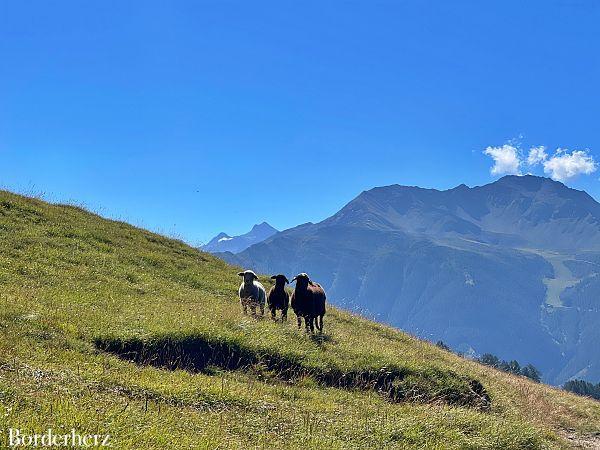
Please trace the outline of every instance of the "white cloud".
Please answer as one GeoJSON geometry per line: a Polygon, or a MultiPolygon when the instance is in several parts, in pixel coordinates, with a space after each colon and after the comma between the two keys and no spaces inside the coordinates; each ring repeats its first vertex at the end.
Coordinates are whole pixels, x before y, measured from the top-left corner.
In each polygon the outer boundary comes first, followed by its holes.
{"type": "Polygon", "coordinates": [[[529,153],[527,160],[527,164],[530,166],[534,166],[547,160],[546,146],[538,146],[536,147],[531,147],[529,153]]]}
{"type": "Polygon", "coordinates": [[[593,173],[598,169],[598,164],[588,150],[576,150],[572,151],[562,148],[557,148],[551,158],[546,151],[547,147],[541,145],[530,148],[526,159],[522,154],[518,142],[510,141],[499,147],[487,147],[483,153],[489,156],[495,161],[490,170],[492,175],[521,175],[521,167],[528,167],[532,168],[541,165],[545,174],[556,180],[564,182],[582,174],[588,175],[593,173]]]}
{"type": "Polygon", "coordinates": [[[597,170],[597,164],[592,155],[589,154],[587,150],[576,150],[570,153],[566,150],[558,148],[554,156],[543,162],[544,172],[554,179],[560,181],[565,181],[581,174],[589,175],[597,170]]]}
{"type": "Polygon", "coordinates": [[[484,150],[484,154],[488,155],[495,161],[490,171],[492,175],[516,174],[520,174],[519,168],[521,163],[517,147],[509,144],[506,144],[500,147],[488,147],[484,150]]]}

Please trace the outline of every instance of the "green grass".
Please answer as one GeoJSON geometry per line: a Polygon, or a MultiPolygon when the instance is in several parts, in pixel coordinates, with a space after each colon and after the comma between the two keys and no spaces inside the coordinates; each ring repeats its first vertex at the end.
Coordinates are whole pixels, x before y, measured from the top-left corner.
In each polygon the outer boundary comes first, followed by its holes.
{"type": "Polygon", "coordinates": [[[363,448],[572,448],[575,441],[566,439],[567,432],[585,437],[600,432],[600,403],[513,376],[470,362],[391,328],[330,308],[325,319],[325,336],[319,340],[297,330],[293,319],[284,324],[242,316],[237,300],[238,269],[182,243],[118,222],[106,220],[75,207],[54,205],[0,191],[0,430],[11,427],[34,431],[78,429],[82,433],[111,433],[116,448],[363,448]],[[475,381],[480,382],[491,399],[491,405],[482,402],[475,381]]]}

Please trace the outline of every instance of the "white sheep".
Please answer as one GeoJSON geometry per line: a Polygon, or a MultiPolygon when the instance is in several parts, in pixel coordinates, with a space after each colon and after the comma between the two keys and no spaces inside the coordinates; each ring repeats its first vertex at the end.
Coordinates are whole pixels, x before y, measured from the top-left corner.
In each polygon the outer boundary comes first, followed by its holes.
{"type": "Polygon", "coordinates": [[[260,310],[260,315],[264,317],[264,313],[266,298],[266,292],[264,286],[258,281],[258,276],[251,270],[246,270],[243,272],[239,272],[238,275],[244,277],[238,291],[241,305],[244,314],[247,314],[248,307],[250,307],[252,315],[256,316],[256,307],[258,306],[260,310]]]}

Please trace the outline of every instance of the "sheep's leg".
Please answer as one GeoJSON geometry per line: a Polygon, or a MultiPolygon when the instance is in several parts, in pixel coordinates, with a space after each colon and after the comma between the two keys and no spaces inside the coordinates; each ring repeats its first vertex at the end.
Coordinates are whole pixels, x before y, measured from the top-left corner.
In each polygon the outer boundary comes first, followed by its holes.
{"type": "Polygon", "coordinates": [[[275,308],[271,308],[271,317],[273,321],[276,321],[276,310],[275,308]]]}
{"type": "Polygon", "coordinates": [[[243,300],[245,299],[240,299],[240,302],[242,307],[242,311],[244,315],[247,315],[247,303],[243,300]]]}
{"type": "Polygon", "coordinates": [[[263,317],[264,317],[265,307],[265,305],[261,303],[259,306],[260,312],[260,316],[263,317]]]}
{"type": "Polygon", "coordinates": [[[322,315],[317,317],[317,327],[320,333],[324,332],[323,331],[323,317],[322,315]]]}
{"type": "Polygon", "coordinates": [[[287,322],[287,309],[283,309],[285,310],[282,310],[282,314],[281,318],[282,322],[287,322]]]}

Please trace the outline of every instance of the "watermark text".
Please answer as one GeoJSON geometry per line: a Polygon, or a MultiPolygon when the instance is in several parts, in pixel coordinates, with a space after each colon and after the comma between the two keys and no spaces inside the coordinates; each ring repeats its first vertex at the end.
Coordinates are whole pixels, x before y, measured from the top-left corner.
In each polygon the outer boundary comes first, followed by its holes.
{"type": "Polygon", "coordinates": [[[110,434],[83,434],[74,429],[67,433],[63,432],[57,432],[50,428],[42,433],[32,433],[24,432],[17,428],[9,428],[7,433],[8,447],[11,448],[37,447],[80,447],[84,448],[99,447],[112,447],[110,434]]]}

